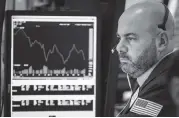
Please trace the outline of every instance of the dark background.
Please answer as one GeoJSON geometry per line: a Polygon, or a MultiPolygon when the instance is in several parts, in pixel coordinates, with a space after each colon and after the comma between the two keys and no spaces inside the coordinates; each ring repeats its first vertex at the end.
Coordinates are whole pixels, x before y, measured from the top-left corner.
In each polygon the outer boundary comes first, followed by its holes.
{"type": "MultiPolygon", "coordinates": [[[[0,89],[0,93],[1,91],[0,96],[0,105],[3,106],[2,103],[4,102],[3,98],[4,100],[4,80],[2,72],[4,71],[2,68],[2,64],[3,66],[2,61],[2,52],[0,47],[0,55],[1,53],[0,57],[1,61],[0,66],[0,78],[1,76],[0,82],[0,86],[1,84],[0,89]]],[[[2,33],[3,25],[4,17],[5,11],[4,13],[5,9],[5,0],[0,0],[0,46],[2,43],[2,33]]],[[[0,116],[2,116],[2,113],[1,115],[2,111],[2,107],[0,107],[0,116]]]]}

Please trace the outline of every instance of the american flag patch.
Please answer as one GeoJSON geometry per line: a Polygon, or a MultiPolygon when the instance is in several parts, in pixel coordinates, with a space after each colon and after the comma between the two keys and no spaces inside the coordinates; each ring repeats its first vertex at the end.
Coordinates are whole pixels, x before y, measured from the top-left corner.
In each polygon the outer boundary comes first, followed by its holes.
{"type": "Polygon", "coordinates": [[[161,110],[163,106],[157,103],[147,100],[139,98],[137,98],[134,104],[130,110],[132,112],[142,115],[146,115],[154,117],[157,117],[161,110]]]}

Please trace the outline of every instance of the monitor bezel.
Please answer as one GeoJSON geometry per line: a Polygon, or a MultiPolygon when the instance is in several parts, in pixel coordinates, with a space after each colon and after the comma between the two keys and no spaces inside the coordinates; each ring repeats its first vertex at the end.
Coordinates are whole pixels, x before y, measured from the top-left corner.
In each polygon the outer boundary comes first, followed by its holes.
{"type": "Polygon", "coordinates": [[[15,15],[24,16],[28,15],[39,16],[39,15],[42,16],[95,16],[97,19],[97,44],[96,67],[96,105],[96,111],[95,115],[96,117],[103,116],[102,111],[103,111],[102,104],[103,99],[105,99],[105,96],[100,96],[104,94],[102,94],[102,86],[101,84],[103,83],[101,77],[101,46],[100,42],[101,42],[100,38],[101,30],[100,18],[99,13],[93,12],[94,13],[90,12],[70,11],[65,11],[51,12],[45,11],[47,12],[26,11],[17,11],[10,10],[6,11],[6,17],[5,22],[6,35],[5,33],[6,42],[5,63],[6,68],[5,71],[5,76],[6,80],[5,91],[6,95],[5,96],[5,101],[4,115],[7,116],[11,117],[11,73],[11,33],[11,16],[15,15]]]}

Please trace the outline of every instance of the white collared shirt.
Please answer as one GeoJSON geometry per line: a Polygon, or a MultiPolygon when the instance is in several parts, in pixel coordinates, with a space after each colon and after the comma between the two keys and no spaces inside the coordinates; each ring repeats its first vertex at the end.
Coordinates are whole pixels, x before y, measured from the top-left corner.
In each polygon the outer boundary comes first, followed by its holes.
{"type": "MultiPolygon", "coordinates": [[[[154,65],[143,74],[137,78],[137,81],[139,85],[139,87],[141,87],[147,79],[156,66],[158,64],[156,64],[154,65]]],[[[130,106],[130,108],[136,99],[137,99],[139,91],[139,88],[138,88],[133,95],[131,99],[130,106]]]]}
{"type": "MultiPolygon", "coordinates": [[[[157,65],[159,65],[157,64],[167,56],[171,54],[177,50],[179,50],[175,48],[173,51],[167,54],[159,61],[155,64],[143,74],[137,78],[137,81],[139,85],[140,88],[148,78],[149,76],[157,65]]],[[[139,87],[133,95],[131,99],[130,106],[131,107],[136,99],[137,99],[139,91],[139,87]]]]}

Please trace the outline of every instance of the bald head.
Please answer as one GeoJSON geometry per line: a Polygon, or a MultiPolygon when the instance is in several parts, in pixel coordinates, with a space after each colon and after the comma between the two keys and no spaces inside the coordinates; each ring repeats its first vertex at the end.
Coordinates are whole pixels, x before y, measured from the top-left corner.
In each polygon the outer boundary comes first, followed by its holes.
{"type": "MultiPolygon", "coordinates": [[[[126,26],[125,22],[126,23],[129,25],[134,25],[134,27],[141,28],[146,30],[150,32],[156,33],[158,31],[156,30],[161,30],[159,26],[158,28],[159,25],[164,23],[164,17],[166,12],[165,8],[163,4],[155,1],[142,1],[144,2],[140,2],[136,4],[135,4],[126,10],[122,15],[119,20],[119,26],[122,26],[122,24],[126,26]]],[[[168,17],[166,17],[166,23],[164,24],[166,29],[166,33],[167,33],[169,39],[172,39],[174,32],[174,19],[172,15],[169,10],[168,17]]]]}
{"type": "Polygon", "coordinates": [[[139,77],[142,74],[150,68],[160,60],[168,53],[171,52],[172,49],[169,48],[172,41],[173,36],[174,32],[174,20],[171,14],[168,9],[168,17],[166,14],[167,12],[166,12],[168,8],[166,7],[161,3],[154,1],[149,0],[151,1],[144,1],[136,4],[127,9],[121,16],[119,19],[118,24],[117,36],[119,40],[119,42],[116,48],[118,52],[120,61],[120,66],[124,72],[135,78],[139,77]]]}

